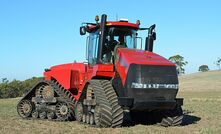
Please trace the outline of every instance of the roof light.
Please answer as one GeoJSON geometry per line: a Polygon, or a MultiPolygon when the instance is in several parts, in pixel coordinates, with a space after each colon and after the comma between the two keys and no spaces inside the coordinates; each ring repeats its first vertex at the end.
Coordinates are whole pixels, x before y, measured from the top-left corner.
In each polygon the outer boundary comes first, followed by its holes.
{"type": "Polygon", "coordinates": [[[97,14],[95,17],[95,21],[98,22],[99,20],[99,16],[97,14]]]}
{"type": "Polygon", "coordinates": [[[140,20],[137,20],[136,23],[138,25],[140,25],[140,20]]]}

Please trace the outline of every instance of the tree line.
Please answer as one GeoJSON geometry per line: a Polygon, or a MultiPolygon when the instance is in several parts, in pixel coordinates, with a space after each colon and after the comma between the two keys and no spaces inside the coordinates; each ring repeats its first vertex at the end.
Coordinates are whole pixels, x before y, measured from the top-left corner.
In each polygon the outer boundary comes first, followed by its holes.
{"type": "MultiPolygon", "coordinates": [[[[187,66],[188,62],[183,59],[185,58],[180,55],[175,55],[170,57],[169,56],[169,60],[176,64],[177,72],[179,75],[185,74],[185,68],[184,68],[186,64],[187,66]]],[[[209,69],[208,65],[203,65],[199,66],[198,72],[199,71],[204,72],[209,71],[209,69]]],[[[217,57],[219,58],[213,63],[218,67],[219,71],[221,68],[221,58],[217,57]]]]}
{"type": "Polygon", "coordinates": [[[15,80],[10,81],[6,78],[2,78],[1,82],[0,83],[0,98],[13,98],[23,96],[26,92],[30,90],[30,88],[36,84],[38,82],[44,78],[38,77],[33,77],[31,78],[23,81],[15,80]]]}

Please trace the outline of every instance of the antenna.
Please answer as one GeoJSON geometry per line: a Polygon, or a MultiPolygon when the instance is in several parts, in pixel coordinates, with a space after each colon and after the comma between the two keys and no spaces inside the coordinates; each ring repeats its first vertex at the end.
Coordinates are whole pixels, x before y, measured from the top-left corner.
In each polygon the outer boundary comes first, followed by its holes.
{"type": "Polygon", "coordinates": [[[116,21],[118,21],[118,14],[116,14],[116,21]]]}

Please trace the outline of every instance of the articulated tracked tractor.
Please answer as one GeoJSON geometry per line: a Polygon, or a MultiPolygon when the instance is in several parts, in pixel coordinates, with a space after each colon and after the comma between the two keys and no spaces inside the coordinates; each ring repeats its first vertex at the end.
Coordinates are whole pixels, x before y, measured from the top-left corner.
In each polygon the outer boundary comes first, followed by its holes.
{"type": "Polygon", "coordinates": [[[80,30],[81,35],[87,35],[86,46],[86,56],[87,62],[81,63],[73,63],[58,65],[45,70],[44,75],[44,80],[35,85],[19,102],[17,106],[18,114],[23,118],[28,118],[56,120],[60,121],[73,120],[101,127],[118,127],[122,125],[124,119],[125,111],[130,114],[132,120],[137,120],[146,116],[152,112],[152,119],[164,126],[176,126],[181,124],[183,116],[182,108],[183,102],[183,98],[176,98],[178,90],[178,78],[175,64],[153,52],[153,43],[156,38],[155,25],[145,28],[140,28],[140,23],[139,19],[136,23],[131,23],[126,20],[112,21],[107,21],[107,16],[103,14],[100,21],[97,15],[94,23],[82,23],[80,30]],[[142,46],[142,38],[138,36],[138,32],[146,30],[148,34],[142,46]]]}

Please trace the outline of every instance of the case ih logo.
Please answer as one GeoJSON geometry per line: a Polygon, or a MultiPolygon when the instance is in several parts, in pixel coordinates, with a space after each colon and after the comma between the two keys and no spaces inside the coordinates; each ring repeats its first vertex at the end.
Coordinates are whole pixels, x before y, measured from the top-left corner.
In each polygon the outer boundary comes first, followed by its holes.
{"type": "Polygon", "coordinates": [[[162,90],[162,88],[167,89],[178,89],[178,84],[145,84],[132,82],[131,87],[132,88],[138,88],[153,89],[157,89],[161,88],[162,90]]]}

